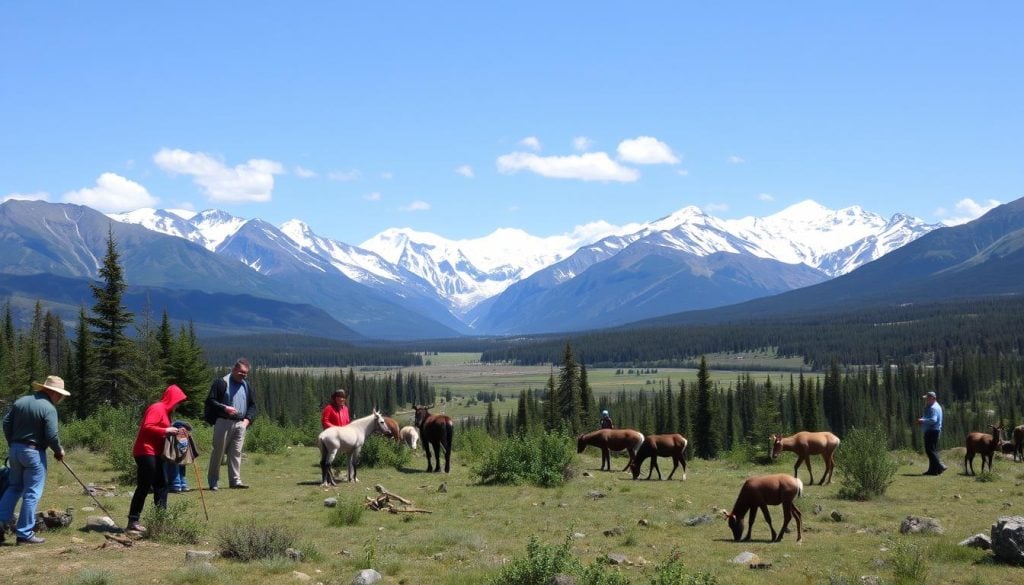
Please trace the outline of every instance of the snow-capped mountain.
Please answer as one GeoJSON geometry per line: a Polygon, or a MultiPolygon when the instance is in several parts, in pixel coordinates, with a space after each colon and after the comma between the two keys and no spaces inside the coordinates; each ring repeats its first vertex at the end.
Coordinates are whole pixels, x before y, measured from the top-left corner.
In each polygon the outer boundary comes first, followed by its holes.
{"type": "MultiPolygon", "coordinates": [[[[745,293],[750,298],[779,291],[782,286],[801,286],[847,273],[939,227],[899,213],[888,219],[855,206],[833,211],[809,199],[766,217],[722,220],[691,205],[648,223],[618,226],[602,222],[577,228],[569,234],[540,238],[518,229],[504,228],[480,238],[455,240],[406,228],[390,228],[356,246],[319,236],[300,220],[290,220],[278,228],[257,219],[245,220],[215,209],[196,213],[148,209],[110,216],[115,219],[193,241],[214,252],[233,258],[262,273],[311,269],[333,273],[381,292],[393,301],[426,313],[451,327],[454,318],[470,325],[502,322],[506,330],[511,322],[508,316],[487,315],[489,311],[534,306],[524,297],[559,287],[631,249],[616,268],[593,273],[586,282],[600,290],[600,274],[620,279],[630,266],[644,264],[649,287],[678,286],[684,280],[652,274],[644,259],[652,254],[669,262],[651,265],[704,272],[704,278],[713,278],[708,265],[718,271],[740,270],[752,288],[745,293]],[[729,259],[742,257],[778,263],[758,264],[751,259],[728,269],[729,259]],[[764,275],[774,270],[787,272],[768,287],[764,275]],[[725,254],[709,264],[692,260],[725,254]],[[512,286],[529,280],[530,286],[512,286]],[[790,271],[786,265],[806,269],[790,271]]],[[[656,294],[671,296],[677,291],[667,290],[656,294]]],[[[620,310],[623,315],[635,315],[635,310],[620,310]]],[[[717,283],[706,290],[724,290],[717,283]]],[[[565,293],[547,297],[565,299],[565,293]]]]}

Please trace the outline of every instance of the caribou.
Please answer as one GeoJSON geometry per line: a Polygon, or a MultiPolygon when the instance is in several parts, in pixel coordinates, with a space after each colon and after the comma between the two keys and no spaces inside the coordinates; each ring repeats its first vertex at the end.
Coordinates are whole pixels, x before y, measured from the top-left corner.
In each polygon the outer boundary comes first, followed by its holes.
{"type": "Polygon", "coordinates": [[[830,485],[835,465],[834,453],[841,440],[835,435],[827,431],[817,432],[801,431],[789,437],[778,435],[771,435],[772,446],[771,457],[774,461],[784,451],[792,451],[798,456],[794,469],[794,477],[798,477],[798,470],[801,464],[805,462],[809,473],[809,485],[814,485],[810,456],[820,454],[823,458],[826,468],[819,485],[824,485],[827,481],[830,485]]]}
{"type": "Polygon", "coordinates": [[[635,457],[636,452],[644,441],[644,434],[631,429],[602,429],[580,435],[577,441],[577,452],[582,453],[590,445],[600,448],[602,452],[602,471],[611,471],[610,451],[627,451],[629,455],[629,460],[622,471],[628,469],[635,457]]]}
{"type": "Polygon", "coordinates": [[[688,443],[687,439],[680,434],[675,433],[671,434],[651,435],[646,436],[632,461],[630,468],[635,481],[638,477],[641,471],[642,462],[649,457],[651,461],[647,478],[649,480],[653,471],[657,471],[659,480],[661,480],[662,476],[656,460],[658,456],[670,457],[673,461],[673,468],[668,477],[669,481],[680,464],[682,468],[682,479],[686,481],[686,466],[685,453],[688,443]]]}
{"type": "Polygon", "coordinates": [[[991,474],[994,452],[1000,448],[1002,426],[990,425],[993,434],[977,432],[968,433],[965,439],[966,447],[966,452],[964,460],[964,465],[965,475],[975,475],[975,471],[973,465],[974,458],[976,454],[981,455],[981,469],[984,474],[986,460],[988,463],[988,469],[991,474]]]}
{"type": "Polygon", "coordinates": [[[771,531],[771,542],[780,542],[791,519],[795,517],[798,531],[797,542],[802,541],[802,514],[794,503],[795,498],[802,495],[803,485],[801,479],[785,474],[775,474],[771,475],[751,477],[744,482],[731,513],[724,513],[735,541],[740,541],[743,530],[743,517],[749,512],[749,522],[744,540],[749,542],[758,509],[760,509],[771,531]],[[769,511],[768,505],[782,505],[784,513],[784,522],[780,531],[776,534],[769,511]]]}

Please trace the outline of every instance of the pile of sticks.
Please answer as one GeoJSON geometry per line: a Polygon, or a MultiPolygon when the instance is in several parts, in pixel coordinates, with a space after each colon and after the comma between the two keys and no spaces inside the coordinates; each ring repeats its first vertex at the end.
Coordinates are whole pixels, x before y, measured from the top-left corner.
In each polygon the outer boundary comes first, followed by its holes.
{"type": "Polygon", "coordinates": [[[376,511],[386,511],[393,514],[404,513],[432,513],[431,511],[423,509],[415,508],[413,502],[396,494],[390,492],[379,484],[374,487],[380,495],[376,497],[366,496],[366,507],[371,510],[376,511]],[[400,503],[401,507],[397,506],[393,501],[400,503]]]}

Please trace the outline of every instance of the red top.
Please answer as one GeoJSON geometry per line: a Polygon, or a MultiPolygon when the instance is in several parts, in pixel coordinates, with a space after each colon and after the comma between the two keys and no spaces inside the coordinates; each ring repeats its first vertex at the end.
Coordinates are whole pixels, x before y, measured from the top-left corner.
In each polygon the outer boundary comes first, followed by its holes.
{"type": "Polygon", "coordinates": [[[337,408],[332,404],[328,404],[323,411],[321,419],[322,427],[325,429],[334,426],[345,426],[351,422],[349,412],[347,405],[337,408]]]}
{"type": "Polygon", "coordinates": [[[170,413],[175,406],[187,399],[184,392],[176,385],[169,385],[160,400],[150,405],[145,411],[136,440],[133,446],[132,456],[158,455],[162,452],[167,428],[171,426],[170,413]]]}

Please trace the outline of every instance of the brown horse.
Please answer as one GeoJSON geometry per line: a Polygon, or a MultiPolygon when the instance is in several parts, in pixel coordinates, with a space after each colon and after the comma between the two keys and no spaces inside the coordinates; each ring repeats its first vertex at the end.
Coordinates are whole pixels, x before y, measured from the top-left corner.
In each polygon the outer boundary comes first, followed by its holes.
{"type": "Polygon", "coordinates": [[[600,448],[602,452],[602,471],[611,471],[610,451],[627,451],[629,455],[629,461],[622,471],[627,470],[634,459],[636,452],[644,441],[644,434],[631,429],[603,429],[583,434],[578,437],[578,453],[582,453],[588,445],[600,448]]]}
{"type": "Polygon", "coordinates": [[[1014,462],[1019,460],[1024,461],[1024,425],[1021,425],[1014,428],[1012,432],[1013,450],[1014,462]]]}
{"type": "Polygon", "coordinates": [[[965,475],[975,475],[973,464],[975,454],[980,454],[982,462],[981,467],[984,473],[986,460],[987,461],[989,472],[992,472],[992,462],[995,451],[999,449],[999,445],[1001,441],[1001,426],[990,425],[993,434],[989,434],[978,432],[972,432],[967,435],[965,440],[966,446],[966,452],[964,460],[965,475]]]}
{"type": "Polygon", "coordinates": [[[750,477],[744,482],[733,508],[732,512],[725,514],[735,541],[740,541],[743,530],[743,518],[749,510],[749,522],[744,541],[749,541],[758,509],[762,511],[771,531],[771,542],[780,542],[792,517],[796,519],[798,535],[797,542],[802,541],[802,514],[794,503],[795,498],[801,495],[804,487],[800,479],[783,474],[750,477]],[[768,505],[783,505],[784,523],[778,534],[774,529],[769,511],[768,505]]]}
{"type": "Polygon", "coordinates": [[[400,428],[397,422],[392,418],[384,416],[384,420],[388,428],[391,432],[389,436],[390,438],[399,443],[402,443],[403,441],[400,435],[400,428]]]}
{"type": "Polygon", "coordinates": [[[819,485],[825,484],[827,480],[830,485],[835,465],[834,452],[840,443],[840,439],[835,435],[829,432],[817,432],[801,431],[789,437],[783,437],[779,435],[772,435],[771,439],[772,443],[771,459],[776,460],[782,451],[790,451],[796,453],[798,458],[794,467],[794,477],[797,477],[800,464],[805,462],[809,473],[809,485],[814,485],[810,456],[820,454],[823,458],[826,468],[819,485]]]}
{"type": "Polygon", "coordinates": [[[418,429],[428,463],[427,472],[441,472],[440,459],[441,450],[443,446],[445,462],[444,473],[450,473],[450,458],[453,433],[453,423],[451,417],[442,414],[434,415],[429,413],[430,406],[422,406],[416,405],[415,410],[414,424],[418,429]],[[431,447],[434,447],[434,458],[437,464],[432,466],[431,455],[431,447]]]}
{"type": "Polygon", "coordinates": [[[649,480],[653,471],[657,471],[659,480],[663,479],[657,463],[657,456],[671,457],[674,463],[672,472],[668,476],[669,481],[680,464],[682,468],[682,479],[686,481],[686,468],[685,451],[689,442],[680,434],[674,433],[672,434],[650,435],[646,436],[630,466],[634,481],[639,477],[643,461],[650,456],[651,462],[647,479],[649,480]]]}

